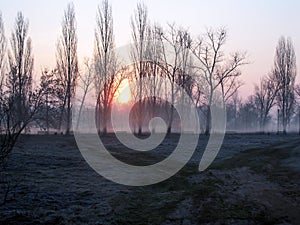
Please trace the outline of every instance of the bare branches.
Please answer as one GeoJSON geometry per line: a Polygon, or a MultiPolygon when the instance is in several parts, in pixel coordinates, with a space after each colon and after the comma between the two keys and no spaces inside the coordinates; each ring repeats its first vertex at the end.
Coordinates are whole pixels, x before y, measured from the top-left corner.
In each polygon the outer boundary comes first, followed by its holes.
{"type": "Polygon", "coordinates": [[[112,8],[109,4],[107,0],[102,1],[102,8],[99,5],[96,20],[95,39],[94,62],[95,74],[94,79],[95,85],[97,92],[97,117],[98,131],[100,132],[101,125],[103,134],[107,134],[107,128],[109,123],[108,119],[111,108],[112,102],[115,96],[115,94],[119,86],[122,81],[124,74],[118,72],[118,65],[117,60],[114,49],[113,21],[112,12],[112,8]]]}
{"type": "Polygon", "coordinates": [[[225,28],[221,28],[216,30],[209,29],[204,36],[199,38],[194,44],[192,50],[193,54],[197,61],[198,66],[195,66],[198,72],[198,76],[201,80],[205,82],[204,86],[207,87],[202,91],[207,97],[207,104],[208,108],[206,124],[206,132],[208,135],[210,128],[210,107],[213,102],[215,91],[220,87],[223,97],[223,101],[227,101],[239,88],[243,84],[237,79],[241,74],[240,67],[247,64],[246,59],[246,54],[244,53],[236,52],[227,58],[225,56],[223,52],[223,48],[226,41],[227,33],[225,28]]]}
{"type": "Polygon", "coordinates": [[[64,84],[65,89],[63,105],[61,113],[61,121],[66,107],[67,107],[66,115],[66,134],[70,134],[71,124],[71,111],[72,105],[71,100],[74,95],[77,81],[79,73],[78,69],[77,46],[76,22],[74,6],[71,2],[67,7],[67,8],[64,14],[62,25],[62,35],[57,44],[57,52],[56,59],[58,72],[64,84]]]}
{"type": "Polygon", "coordinates": [[[134,16],[131,20],[132,36],[134,44],[137,60],[138,61],[142,61],[143,59],[143,54],[145,46],[146,38],[146,34],[148,26],[148,11],[146,6],[142,3],[137,3],[137,8],[134,13],[134,16]]]}
{"type": "Polygon", "coordinates": [[[19,125],[20,129],[28,116],[28,97],[31,91],[32,87],[32,81],[33,61],[31,41],[28,35],[28,21],[26,20],[21,12],[19,12],[16,19],[15,24],[15,28],[11,36],[11,44],[10,48],[8,52],[9,64],[9,73],[7,81],[7,87],[9,91],[10,99],[15,102],[12,109],[15,113],[14,118],[16,123],[17,120],[19,125]]]}
{"type": "Polygon", "coordinates": [[[273,78],[276,79],[277,83],[279,84],[279,88],[277,96],[277,103],[280,109],[283,129],[283,132],[286,133],[288,124],[289,124],[291,117],[294,112],[295,100],[295,94],[294,92],[295,88],[296,66],[296,57],[294,49],[292,42],[290,38],[285,39],[284,37],[281,37],[278,42],[276,49],[275,57],[274,62],[274,74],[273,78]]]}
{"type": "Polygon", "coordinates": [[[135,62],[136,70],[135,76],[139,83],[138,89],[139,103],[139,108],[138,113],[139,111],[138,120],[138,134],[140,135],[142,132],[142,102],[143,88],[142,77],[144,76],[145,72],[145,65],[144,61],[146,58],[145,59],[145,54],[147,47],[147,42],[146,37],[147,39],[148,19],[148,11],[146,6],[142,3],[138,3],[137,8],[134,13],[134,17],[131,20],[132,33],[133,43],[132,57],[135,62]]]}
{"type": "MultiPolygon", "coordinates": [[[[3,168],[3,164],[15,145],[18,138],[23,131],[29,130],[28,124],[33,121],[41,105],[42,95],[42,90],[32,90],[32,80],[33,60],[31,42],[27,32],[28,30],[28,21],[25,20],[22,13],[18,13],[15,23],[15,28],[12,33],[10,41],[10,48],[8,52],[9,58],[9,67],[8,73],[2,74],[6,82],[5,85],[0,86],[1,90],[0,103],[0,173],[3,168]]],[[[0,43],[1,60],[3,60],[1,66],[4,66],[4,57],[7,52],[5,48],[5,43],[0,43]]],[[[5,41],[3,24],[0,18],[0,40],[5,41]]]]}
{"type": "Polygon", "coordinates": [[[84,63],[85,67],[85,71],[83,75],[80,76],[81,85],[80,83],[83,93],[83,95],[81,99],[81,102],[78,114],[78,119],[76,127],[76,130],[78,130],[80,120],[83,107],[86,97],[88,93],[91,89],[91,87],[94,81],[94,69],[93,65],[88,58],[85,58],[84,63]]]}
{"type": "Polygon", "coordinates": [[[101,47],[101,51],[98,49],[99,54],[102,51],[106,54],[113,46],[113,31],[112,26],[113,28],[113,23],[112,10],[110,5],[109,5],[107,0],[102,1],[102,7],[98,6],[98,11],[96,19],[96,25],[97,23],[95,35],[96,37],[95,39],[97,43],[96,45],[98,48],[101,47]]]}
{"type": "Polygon", "coordinates": [[[255,102],[257,106],[259,114],[259,119],[260,131],[264,131],[269,115],[270,111],[275,104],[275,100],[279,89],[279,83],[274,79],[273,74],[270,75],[260,80],[260,84],[255,86],[255,92],[254,94],[255,102]]]}

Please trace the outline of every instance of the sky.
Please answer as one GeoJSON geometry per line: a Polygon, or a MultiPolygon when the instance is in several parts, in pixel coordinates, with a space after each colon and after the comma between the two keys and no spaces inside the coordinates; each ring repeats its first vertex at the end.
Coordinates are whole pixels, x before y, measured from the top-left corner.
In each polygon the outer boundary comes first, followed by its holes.
{"type": "MultiPolygon", "coordinates": [[[[268,73],[273,65],[275,49],[280,36],[291,37],[296,51],[298,72],[300,69],[300,1],[293,0],[199,0],[144,0],[143,2],[147,5],[149,18],[152,23],[158,23],[165,27],[169,23],[188,28],[193,37],[203,34],[207,28],[227,27],[228,37],[225,48],[227,53],[237,51],[247,51],[249,65],[243,66],[241,80],[245,83],[240,90],[241,96],[245,97],[253,93],[254,84],[259,82],[260,78],[268,73]]],[[[61,32],[61,24],[64,11],[70,1],[64,0],[50,0],[46,1],[36,0],[0,0],[0,6],[7,36],[10,37],[15,20],[18,11],[22,11],[24,15],[29,21],[29,35],[32,40],[35,63],[34,73],[36,77],[40,76],[41,69],[46,67],[51,69],[55,67],[55,60],[56,44],[61,32]]],[[[102,2],[98,0],[74,0],[77,23],[79,59],[82,63],[84,57],[91,57],[93,51],[95,22],[97,6],[102,2]]],[[[120,47],[131,42],[131,33],[130,20],[136,7],[138,0],[111,0],[113,15],[116,46],[120,47]]],[[[300,83],[300,74],[296,80],[300,83]]]]}

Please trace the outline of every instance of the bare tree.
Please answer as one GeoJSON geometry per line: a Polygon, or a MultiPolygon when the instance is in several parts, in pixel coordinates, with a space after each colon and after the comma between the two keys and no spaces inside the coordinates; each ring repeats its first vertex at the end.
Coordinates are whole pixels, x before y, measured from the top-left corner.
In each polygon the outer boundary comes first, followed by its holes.
{"type": "Polygon", "coordinates": [[[295,88],[296,66],[296,57],[294,47],[290,38],[281,37],[278,42],[276,49],[274,63],[274,78],[279,84],[279,88],[277,96],[277,103],[280,110],[282,125],[284,135],[287,131],[287,127],[294,112],[295,100],[295,88]]]}
{"type": "Polygon", "coordinates": [[[66,132],[67,136],[70,132],[71,126],[71,115],[72,103],[71,101],[74,95],[77,81],[79,74],[78,68],[77,47],[76,21],[75,15],[74,4],[70,3],[64,13],[64,16],[62,24],[62,35],[57,44],[57,53],[56,57],[57,65],[58,72],[62,80],[65,91],[63,105],[61,113],[61,120],[62,120],[66,107],[66,132]]]}
{"type": "Polygon", "coordinates": [[[44,93],[42,100],[43,104],[42,109],[36,117],[36,121],[42,128],[46,128],[48,134],[50,127],[55,128],[59,128],[60,124],[56,122],[61,120],[60,114],[63,107],[65,96],[65,88],[58,72],[56,69],[52,70],[46,68],[42,70],[42,75],[40,81],[40,87],[44,93]]]}
{"type": "MultiPolygon", "coordinates": [[[[31,41],[28,37],[28,21],[24,19],[23,14],[19,11],[15,23],[15,27],[12,33],[10,41],[11,45],[8,54],[9,65],[7,74],[4,67],[6,50],[5,45],[5,39],[2,19],[0,16],[0,45],[1,67],[0,69],[3,82],[1,86],[0,107],[0,127],[1,131],[0,138],[0,174],[5,168],[6,160],[16,143],[21,133],[27,128],[29,123],[34,120],[34,117],[39,109],[41,104],[42,90],[32,90],[32,81],[33,59],[31,47],[31,41]]],[[[3,202],[5,202],[9,188],[9,184],[7,184],[7,190],[4,192],[4,197],[3,202]]],[[[3,178],[1,173],[0,179],[3,178]]],[[[0,195],[3,194],[1,190],[0,195]]]]}
{"type": "Polygon", "coordinates": [[[133,43],[132,57],[135,62],[136,72],[135,76],[139,83],[138,88],[139,107],[138,112],[139,113],[138,118],[138,134],[141,135],[142,133],[142,123],[143,123],[142,119],[143,115],[142,108],[142,98],[143,86],[142,79],[145,74],[145,54],[147,46],[147,39],[148,17],[148,11],[146,6],[142,3],[138,3],[137,8],[134,13],[134,17],[131,20],[132,33],[133,43]]]}
{"type": "Polygon", "coordinates": [[[100,133],[100,124],[102,124],[102,130],[103,134],[107,134],[107,128],[109,120],[108,116],[110,113],[112,102],[121,83],[124,78],[123,68],[119,70],[114,48],[115,48],[114,40],[113,27],[112,7],[109,4],[107,0],[103,0],[101,8],[99,5],[98,9],[96,21],[95,40],[95,49],[94,53],[95,69],[95,85],[97,92],[97,104],[98,128],[100,133]],[[101,119],[100,117],[101,113],[102,115],[101,119]]]}
{"type": "Polygon", "coordinates": [[[83,92],[83,96],[82,96],[78,114],[78,120],[76,126],[76,130],[78,130],[78,128],[84,103],[86,98],[86,96],[91,89],[91,86],[94,81],[93,65],[91,64],[89,59],[85,58],[87,59],[84,60],[85,70],[84,74],[80,76],[80,81],[79,86],[82,90],[83,92]]]}
{"type": "Polygon", "coordinates": [[[28,115],[28,111],[29,109],[27,103],[29,94],[32,88],[32,81],[33,61],[32,51],[31,40],[28,36],[28,27],[29,25],[28,20],[26,20],[21,12],[18,12],[17,17],[15,23],[15,27],[10,39],[11,45],[8,53],[9,67],[9,73],[7,81],[7,87],[10,93],[11,101],[15,101],[14,108],[15,116],[15,120],[18,121],[18,126],[22,127],[28,115]]]}
{"type": "MultiPolygon", "coordinates": [[[[143,112],[148,112],[149,119],[155,117],[158,112],[158,107],[157,103],[159,103],[157,96],[161,95],[162,93],[163,80],[159,78],[165,76],[164,68],[161,68],[160,63],[162,62],[163,54],[163,48],[161,40],[159,35],[161,30],[160,26],[156,25],[151,26],[149,25],[147,29],[147,39],[148,43],[145,50],[144,69],[144,77],[148,77],[148,80],[144,80],[143,87],[143,94],[146,96],[152,96],[143,101],[144,106],[143,108],[143,112]]],[[[155,125],[154,123],[151,132],[155,133],[155,125]]]]}
{"type": "Polygon", "coordinates": [[[183,102],[187,99],[184,98],[184,93],[182,92],[187,92],[192,98],[192,91],[194,83],[194,82],[191,75],[192,75],[192,63],[190,51],[192,43],[192,40],[188,30],[182,28],[178,28],[177,31],[177,42],[179,53],[178,57],[179,61],[178,62],[179,70],[177,75],[177,79],[176,83],[181,87],[180,90],[179,97],[178,101],[180,102],[180,106],[181,114],[186,113],[188,109],[183,105],[187,103],[192,104],[189,102],[183,102]]]}
{"type": "Polygon", "coordinates": [[[204,91],[207,96],[206,132],[204,133],[208,134],[210,133],[211,115],[210,108],[213,102],[216,90],[220,87],[222,92],[223,98],[224,101],[235,92],[240,85],[236,82],[235,78],[241,75],[239,68],[246,63],[245,61],[246,57],[244,53],[237,52],[231,55],[226,59],[223,52],[223,48],[225,44],[227,35],[226,31],[223,27],[215,31],[213,30],[208,30],[204,37],[203,37],[198,40],[193,48],[193,52],[195,57],[200,64],[198,68],[199,77],[200,76],[204,77],[204,86],[208,88],[204,91]],[[229,80],[229,86],[227,84],[229,80]]]}
{"type": "Polygon", "coordinates": [[[46,131],[48,135],[49,133],[49,105],[51,93],[53,91],[53,87],[51,85],[53,84],[51,79],[54,73],[49,73],[47,69],[44,69],[42,72],[40,86],[44,91],[45,95],[45,99],[43,99],[43,100],[45,111],[46,111],[44,115],[44,110],[42,110],[40,120],[45,120],[46,126],[46,131]]]}
{"type": "Polygon", "coordinates": [[[274,78],[272,74],[269,76],[265,77],[260,80],[260,84],[259,85],[255,85],[255,91],[254,95],[255,101],[256,102],[259,114],[259,121],[260,131],[263,132],[267,123],[269,116],[270,111],[272,107],[277,103],[275,102],[278,90],[278,85],[279,85],[275,79],[274,78]]]}
{"type": "MultiPolygon", "coordinates": [[[[192,42],[192,40],[188,31],[182,28],[178,28],[173,24],[169,24],[169,31],[165,34],[162,29],[157,29],[158,35],[158,39],[161,40],[162,50],[163,57],[162,57],[160,65],[164,70],[164,72],[169,80],[171,84],[171,94],[170,92],[171,100],[171,104],[167,132],[169,135],[172,131],[172,126],[174,118],[174,105],[176,100],[179,101],[184,99],[175,99],[176,94],[179,90],[175,89],[176,85],[181,86],[182,90],[187,88],[189,83],[188,69],[190,66],[189,54],[192,42]],[[171,53],[173,57],[169,57],[170,52],[168,51],[172,51],[171,53]]],[[[167,94],[168,92],[166,89],[165,91],[167,94]]]]}

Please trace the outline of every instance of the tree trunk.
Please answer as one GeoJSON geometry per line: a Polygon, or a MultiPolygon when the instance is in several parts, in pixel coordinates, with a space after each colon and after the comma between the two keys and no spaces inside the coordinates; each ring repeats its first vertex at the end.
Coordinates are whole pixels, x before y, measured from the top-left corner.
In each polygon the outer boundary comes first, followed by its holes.
{"type": "Polygon", "coordinates": [[[175,76],[173,71],[172,81],[171,90],[171,114],[170,116],[169,125],[167,130],[167,134],[171,134],[172,130],[172,126],[174,114],[174,105],[175,99],[174,92],[175,76]]]}
{"type": "Polygon", "coordinates": [[[208,104],[207,109],[206,122],[206,126],[205,135],[209,135],[210,134],[211,122],[211,106],[209,105],[208,104]]]}

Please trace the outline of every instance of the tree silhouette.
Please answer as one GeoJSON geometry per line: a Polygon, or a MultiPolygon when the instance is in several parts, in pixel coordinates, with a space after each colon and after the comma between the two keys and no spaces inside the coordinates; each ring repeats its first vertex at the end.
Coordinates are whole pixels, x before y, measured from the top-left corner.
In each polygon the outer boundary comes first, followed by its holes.
{"type": "Polygon", "coordinates": [[[119,87],[124,77],[122,72],[118,68],[117,60],[114,49],[115,47],[114,41],[113,26],[112,8],[109,4],[107,0],[103,0],[101,8],[99,5],[96,18],[95,41],[94,55],[95,69],[95,83],[97,99],[96,112],[96,117],[98,125],[98,131],[100,134],[101,124],[102,126],[102,133],[106,135],[109,120],[109,116],[111,108],[112,102],[119,87]]]}
{"type": "Polygon", "coordinates": [[[75,93],[76,84],[78,79],[79,73],[78,69],[77,46],[76,22],[74,6],[72,3],[69,3],[64,13],[64,16],[62,24],[62,35],[59,40],[57,44],[57,53],[56,57],[57,67],[60,78],[63,82],[64,92],[64,97],[63,106],[61,110],[60,124],[61,125],[65,111],[66,109],[66,135],[70,134],[71,124],[71,114],[72,104],[71,100],[75,93]]]}
{"type": "Polygon", "coordinates": [[[284,135],[287,131],[287,127],[294,112],[295,100],[295,88],[296,66],[296,57],[294,47],[290,38],[281,37],[278,42],[276,49],[274,61],[274,77],[279,85],[279,89],[277,95],[277,104],[280,110],[282,125],[284,135]]]}
{"type": "Polygon", "coordinates": [[[15,27],[12,33],[10,41],[11,45],[8,53],[9,73],[7,81],[7,86],[9,93],[10,101],[15,102],[12,106],[15,113],[14,118],[17,123],[19,128],[21,128],[27,119],[28,115],[28,98],[32,88],[32,81],[33,61],[31,41],[30,37],[28,37],[28,28],[29,24],[28,20],[26,20],[21,12],[18,12],[17,17],[15,23],[15,27]]]}

